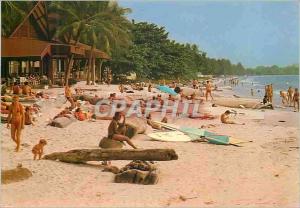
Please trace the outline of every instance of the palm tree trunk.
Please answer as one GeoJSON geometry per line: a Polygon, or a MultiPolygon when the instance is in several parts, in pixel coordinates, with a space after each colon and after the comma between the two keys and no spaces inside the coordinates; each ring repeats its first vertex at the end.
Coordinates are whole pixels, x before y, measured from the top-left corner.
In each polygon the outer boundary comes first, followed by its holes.
{"type": "Polygon", "coordinates": [[[99,81],[101,85],[102,77],[102,71],[103,59],[100,59],[99,70],[99,81]]]}
{"type": "Polygon", "coordinates": [[[90,85],[90,76],[92,72],[92,64],[93,66],[92,62],[93,56],[94,45],[92,45],[91,48],[89,59],[89,63],[87,75],[87,85],[90,85]]]}
{"type": "Polygon", "coordinates": [[[72,67],[73,67],[74,57],[74,55],[73,52],[69,58],[69,60],[67,60],[67,67],[65,71],[65,78],[64,76],[65,81],[65,85],[68,86],[68,83],[72,67]]]}
{"type": "Polygon", "coordinates": [[[92,85],[95,85],[96,75],[96,64],[95,63],[96,59],[97,58],[93,57],[92,62],[92,85]]]}
{"type": "Polygon", "coordinates": [[[83,77],[85,77],[82,79],[86,79],[87,75],[87,71],[88,67],[87,69],[88,63],[88,58],[85,62],[84,69],[84,73],[83,77]]]}
{"type": "MultiPolygon", "coordinates": [[[[74,54],[72,53],[67,63],[67,68],[65,72],[65,83],[67,87],[68,83],[68,82],[72,67],[73,67],[74,58],[74,54]]],[[[79,28],[77,33],[75,37],[76,37],[75,40],[75,47],[78,44],[81,32],[82,32],[82,28],[79,28]]],[[[70,45],[70,40],[72,39],[69,39],[69,43],[70,45]]]]}

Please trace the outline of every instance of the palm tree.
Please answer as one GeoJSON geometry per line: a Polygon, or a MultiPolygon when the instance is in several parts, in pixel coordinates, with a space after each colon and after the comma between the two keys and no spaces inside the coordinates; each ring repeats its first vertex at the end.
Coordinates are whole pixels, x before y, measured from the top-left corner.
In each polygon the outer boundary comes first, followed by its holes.
{"type": "MultiPolygon", "coordinates": [[[[93,11],[90,12],[93,13],[95,18],[90,21],[86,26],[86,31],[84,41],[91,46],[90,53],[89,61],[89,65],[87,73],[87,84],[90,85],[90,76],[92,79],[92,84],[95,84],[96,73],[95,70],[95,57],[93,57],[93,52],[96,47],[101,49],[105,51],[106,53],[111,54],[111,49],[123,45],[127,46],[130,42],[129,28],[131,24],[124,15],[131,10],[121,8],[114,2],[90,2],[93,6],[92,5],[93,11]]],[[[99,74],[101,78],[101,68],[103,61],[101,59],[99,68],[100,70],[99,74]]]]}
{"type": "MultiPolygon", "coordinates": [[[[76,46],[78,44],[81,37],[90,21],[92,21],[95,17],[94,13],[89,12],[93,10],[91,2],[79,1],[53,1],[50,5],[50,11],[57,13],[60,17],[57,23],[58,24],[57,29],[55,35],[58,39],[63,40],[68,44],[72,44],[76,46]]],[[[68,58],[67,63],[67,68],[65,72],[65,82],[68,86],[68,79],[70,75],[71,70],[73,66],[74,58],[73,52],[68,58]]]]}
{"type": "Polygon", "coordinates": [[[2,32],[2,36],[6,37],[10,35],[19,23],[23,20],[26,15],[34,5],[33,2],[29,1],[4,1],[2,2],[1,3],[1,19],[2,25],[1,23],[2,32]]]}

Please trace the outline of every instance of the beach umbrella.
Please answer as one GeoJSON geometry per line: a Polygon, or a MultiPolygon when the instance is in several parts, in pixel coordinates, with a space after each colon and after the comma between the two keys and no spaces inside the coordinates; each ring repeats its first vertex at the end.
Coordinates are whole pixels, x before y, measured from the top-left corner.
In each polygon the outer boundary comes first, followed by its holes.
{"type": "Polygon", "coordinates": [[[157,89],[163,92],[167,93],[171,95],[177,95],[177,94],[173,89],[168,87],[169,86],[159,85],[161,86],[157,86],[157,89]]]}

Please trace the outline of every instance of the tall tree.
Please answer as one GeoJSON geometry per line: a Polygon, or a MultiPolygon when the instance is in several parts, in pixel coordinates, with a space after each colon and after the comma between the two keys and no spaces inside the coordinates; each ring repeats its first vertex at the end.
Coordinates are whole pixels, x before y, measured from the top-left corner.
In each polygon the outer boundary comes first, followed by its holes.
{"type": "MultiPolygon", "coordinates": [[[[93,63],[95,63],[95,57],[93,57],[93,52],[96,47],[102,49],[109,54],[111,54],[111,49],[121,45],[125,45],[130,43],[130,39],[129,32],[130,23],[125,16],[125,15],[131,10],[119,7],[116,2],[90,2],[90,4],[93,4],[91,13],[96,17],[86,25],[86,35],[82,40],[91,46],[90,52],[89,63],[89,71],[87,77],[87,84],[90,84],[90,73],[92,76],[92,84],[95,84],[95,80],[96,76],[95,67],[93,63]]],[[[102,62],[100,62],[100,70],[101,68],[102,62]]]]}

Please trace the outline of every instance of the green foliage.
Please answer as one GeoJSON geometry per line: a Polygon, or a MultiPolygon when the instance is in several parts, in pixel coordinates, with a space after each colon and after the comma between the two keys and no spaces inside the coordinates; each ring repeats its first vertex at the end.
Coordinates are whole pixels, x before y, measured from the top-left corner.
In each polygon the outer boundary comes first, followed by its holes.
{"type": "Polygon", "coordinates": [[[271,66],[259,66],[255,68],[249,68],[246,73],[250,75],[299,75],[299,65],[297,64],[293,64],[295,65],[291,65],[283,67],[279,67],[275,65],[271,66]]]}
{"type": "Polygon", "coordinates": [[[17,25],[21,23],[21,22],[29,11],[31,10],[34,4],[34,2],[30,1],[2,1],[1,4],[1,26],[2,32],[1,30],[2,36],[9,37],[11,34],[17,26],[17,25]]]}
{"type": "Polygon", "coordinates": [[[214,74],[218,75],[229,74],[243,74],[245,70],[243,66],[240,63],[236,65],[231,64],[229,60],[223,59],[218,60],[207,58],[205,52],[200,51],[196,44],[182,44],[168,38],[168,33],[164,27],[160,27],[154,24],[143,22],[133,24],[132,30],[133,44],[127,52],[122,58],[123,59],[122,63],[116,63],[112,64],[112,68],[119,73],[127,73],[132,71],[136,73],[139,78],[156,79],[176,79],[180,77],[182,79],[188,79],[193,78],[200,72],[204,74],[214,74]]]}

